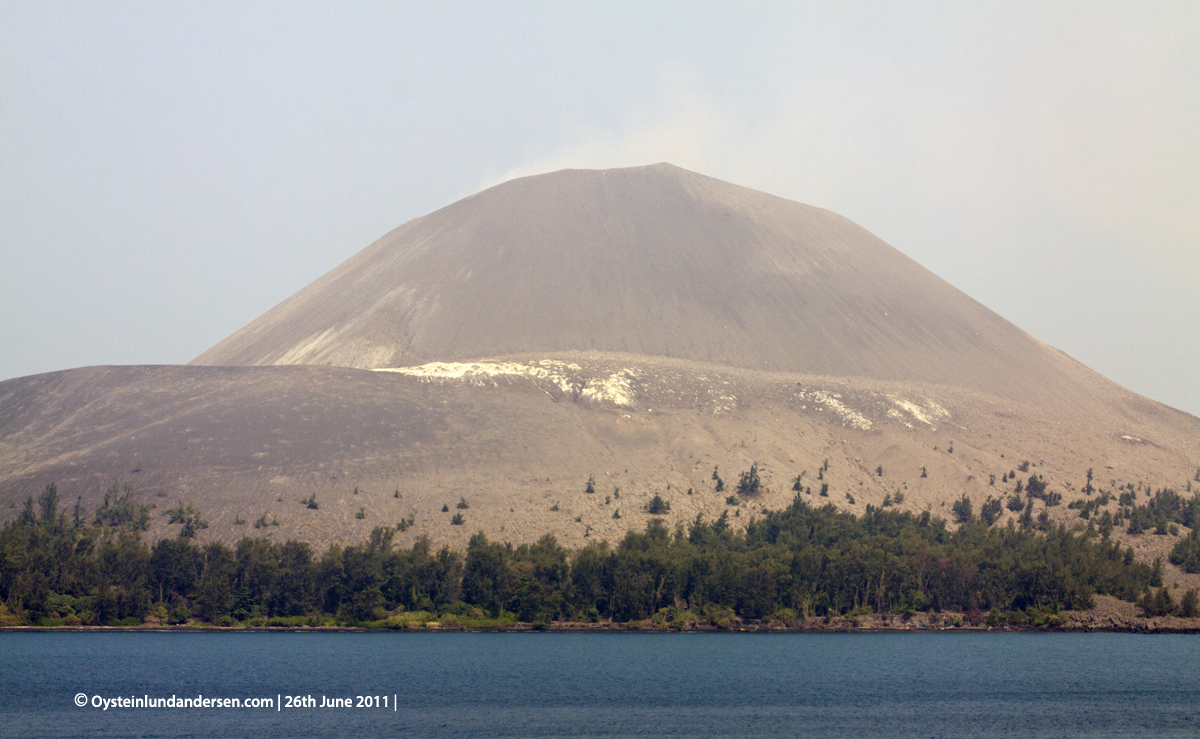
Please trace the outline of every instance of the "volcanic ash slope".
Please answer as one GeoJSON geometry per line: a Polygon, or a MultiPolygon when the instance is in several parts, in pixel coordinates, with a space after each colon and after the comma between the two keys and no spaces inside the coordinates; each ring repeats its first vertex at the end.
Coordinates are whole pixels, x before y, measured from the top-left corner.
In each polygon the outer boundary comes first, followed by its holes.
{"type": "MultiPolygon", "coordinates": [[[[796,476],[807,499],[855,510],[901,499],[900,507],[949,515],[949,503],[965,493],[976,501],[1012,492],[1004,478],[1026,461],[1069,501],[1079,496],[1089,468],[1101,488],[1130,482],[1182,488],[1200,464],[1200,420],[1127,391],[1015,327],[856,225],[832,213],[664,165],[617,170],[559,172],[507,182],[403,225],[183,367],[87,368],[0,383],[0,489],[12,503],[56,480],[64,497],[95,505],[110,482],[127,482],[149,501],[194,503],[211,521],[203,537],[238,538],[264,513],[279,524],[252,533],[324,543],[360,541],[375,526],[409,521],[400,541],[423,534],[462,546],[473,532],[526,542],[550,531],[569,543],[615,536],[652,518],[643,508],[656,493],[670,502],[669,524],[728,513],[737,526],[792,499],[796,476]],[[755,464],[764,484],[760,495],[729,506],[739,475],[755,464]]],[[[155,518],[155,533],[171,532],[164,519],[155,518]]]]}

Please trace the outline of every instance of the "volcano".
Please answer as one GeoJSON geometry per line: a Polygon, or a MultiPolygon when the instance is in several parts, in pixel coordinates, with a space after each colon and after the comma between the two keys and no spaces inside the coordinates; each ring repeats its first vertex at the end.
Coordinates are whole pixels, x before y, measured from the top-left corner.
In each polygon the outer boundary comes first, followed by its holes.
{"type": "Polygon", "coordinates": [[[1063,391],[1087,371],[1028,335],[860,227],[833,213],[699,175],[667,164],[596,171],[568,170],[506,182],[402,226],[191,362],[196,365],[247,365],[318,364],[371,369],[506,355],[590,351],[677,358],[751,369],[943,384],[1019,399],[1063,391]]]}
{"type": "MultiPolygon", "coordinates": [[[[128,484],[148,501],[195,504],[212,524],[202,535],[233,540],[262,515],[279,523],[258,534],[321,542],[358,541],[375,526],[405,522],[404,534],[461,544],[477,529],[501,540],[528,541],[548,532],[574,544],[644,526],[653,495],[670,502],[669,522],[729,514],[745,521],[765,508],[781,508],[797,493],[855,511],[887,503],[948,516],[947,504],[966,494],[977,502],[1013,492],[1009,476],[1039,474],[1068,502],[1082,496],[1088,470],[1105,490],[1128,484],[1183,487],[1200,464],[1200,420],[1130,392],[1022,331],[865,230],[831,212],[661,164],[616,170],[567,170],[505,182],[396,229],[182,367],[85,368],[0,382],[0,501],[11,505],[50,482],[94,505],[113,481],[128,484]],[[753,466],[764,483],[754,496],[732,500],[724,488],[753,466]]],[[[159,516],[155,534],[171,533],[159,516]]]]}

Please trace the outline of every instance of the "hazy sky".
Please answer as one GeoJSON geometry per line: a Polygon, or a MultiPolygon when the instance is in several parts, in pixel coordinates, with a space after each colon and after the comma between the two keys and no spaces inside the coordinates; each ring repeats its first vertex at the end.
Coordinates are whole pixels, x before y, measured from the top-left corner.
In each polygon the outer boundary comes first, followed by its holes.
{"type": "Polygon", "coordinates": [[[184,363],[399,224],[510,177],[568,167],[613,167],[663,161],[847,215],[1020,327],[1131,389],[1200,416],[1200,3],[892,3],[664,4],[472,3],[64,3],[0,1],[0,379],[90,364],[184,363]]]}

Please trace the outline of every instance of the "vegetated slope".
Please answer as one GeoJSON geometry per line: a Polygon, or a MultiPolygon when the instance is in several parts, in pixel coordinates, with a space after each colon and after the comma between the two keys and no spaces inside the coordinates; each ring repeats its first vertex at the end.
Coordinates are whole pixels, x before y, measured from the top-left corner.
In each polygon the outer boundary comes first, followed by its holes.
{"type": "Polygon", "coordinates": [[[1059,397],[1101,380],[1087,369],[1037,341],[857,225],[833,213],[706,177],[665,164],[599,171],[568,170],[506,182],[403,225],[192,361],[200,365],[322,364],[366,368],[402,366],[507,355],[591,350],[677,358],[763,370],[938,383],[1023,399],[1059,397]]]}

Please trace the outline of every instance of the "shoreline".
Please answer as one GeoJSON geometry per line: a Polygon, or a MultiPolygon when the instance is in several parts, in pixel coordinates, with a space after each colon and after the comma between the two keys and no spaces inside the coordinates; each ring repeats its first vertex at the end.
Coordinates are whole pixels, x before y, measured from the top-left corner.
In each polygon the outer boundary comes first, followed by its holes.
{"type": "Polygon", "coordinates": [[[436,626],[414,626],[398,628],[355,626],[267,626],[163,625],[147,624],[136,626],[0,626],[0,633],[34,632],[119,633],[302,633],[526,633],[652,634],[911,634],[934,633],[1114,633],[1152,635],[1175,634],[1200,634],[1200,625],[1132,624],[1128,626],[1070,624],[1058,626],[969,625],[955,626],[918,626],[827,624],[807,626],[783,626],[751,623],[727,628],[705,625],[688,628],[652,627],[631,628],[622,624],[602,624],[569,622],[546,625],[523,623],[494,627],[436,626]]]}

